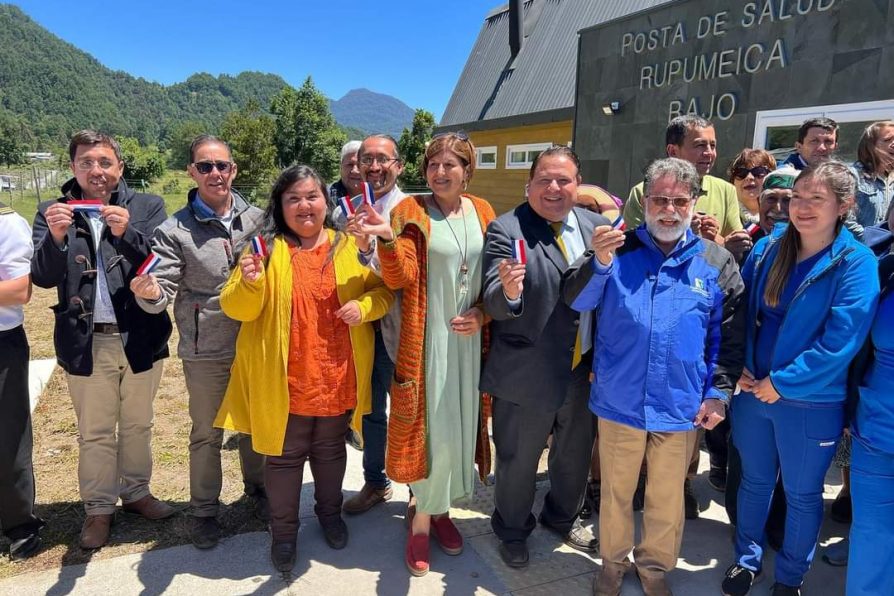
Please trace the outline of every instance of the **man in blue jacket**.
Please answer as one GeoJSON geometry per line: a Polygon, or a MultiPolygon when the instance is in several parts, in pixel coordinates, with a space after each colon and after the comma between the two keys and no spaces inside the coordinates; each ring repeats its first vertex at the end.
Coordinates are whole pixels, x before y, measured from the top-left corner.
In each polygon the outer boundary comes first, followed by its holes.
{"type": "Polygon", "coordinates": [[[597,332],[593,368],[595,376],[588,406],[599,417],[598,436],[601,459],[602,495],[599,526],[603,567],[593,586],[596,595],[617,595],[629,563],[627,555],[634,546],[632,500],[643,458],[649,470],[641,541],[634,550],[635,567],[647,596],[670,594],[664,575],[675,567],[683,531],[683,486],[698,427],[712,428],[725,418],[725,405],[742,370],[742,334],[740,308],[744,287],[734,259],[724,248],[695,236],[689,228],[700,189],[699,175],[692,164],[674,157],[656,161],[646,170],[644,192],[644,224],[626,234],[607,225],[594,228],[590,254],[570,268],[565,277],[564,296],[573,309],[583,312],[595,310],[597,332]]]}

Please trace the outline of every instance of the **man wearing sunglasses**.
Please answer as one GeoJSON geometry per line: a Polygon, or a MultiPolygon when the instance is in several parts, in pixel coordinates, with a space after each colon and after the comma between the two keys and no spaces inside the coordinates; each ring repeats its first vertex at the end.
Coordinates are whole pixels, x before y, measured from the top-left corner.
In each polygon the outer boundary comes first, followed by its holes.
{"type": "MultiPolygon", "coordinates": [[[[219,542],[221,530],[217,517],[222,486],[221,454],[223,430],[212,425],[227,388],[240,324],[225,315],[220,306],[220,293],[242,248],[257,234],[263,218],[263,210],[251,205],[231,187],[238,170],[225,141],[210,135],[199,135],[190,145],[190,163],[187,170],[197,187],[188,192],[186,206],[176,212],[156,230],[152,242],[153,251],[161,258],[153,273],[134,278],[131,285],[141,307],[148,312],[163,312],[172,303],[179,334],[178,355],[181,359],[189,398],[190,431],[189,446],[190,507],[189,512],[189,535],[196,549],[210,549],[219,542]]],[[[256,516],[266,520],[268,507],[263,482],[264,457],[252,451],[250,435],[238,434],[237,438],[244,491],[255,502],[256,516]]]]}
{"type": "MultiPolygon", "coordinates": [[[[683,159],[690,162],[696,169],[700,177],[700,192],[693,215],[693,230],[702,237],[720,242],[734,231],[742,229],[737,197],[735,189],[730,183],[709,174],[717,158],[716,136],[713,124],[700,116],[684,115],[673,119],[667,126],[665,135],[667,156],[683,159]]],[[[629,229],[638,226],[644,219],[642,200],[644,186],[641,182],[632,188],[624,208],[624,219],[629,229]]]]}
{"type": "MultiPolygon", "coordinates": [[[[343,509],[347,514],[359,514],[391,498],[393,493],[389,480],[385,473],[385,451],[387,436],[387,397],[394,371],[400,332],[400,307],[401,293],[397,291],[395,300],[388,314],[375,324],[375,349],[372,376],[372,411],[363,417],[363,452],[364,484],[361,491],[344,502],[343,509]]],[[[387,134],[376,134],[365,138],[357,152],[361,180],[370,184],[375,195],[375,202],[372,208],[389,221],[391,209],[407,196],[397,185],[398,178],[403,170],[403,163],[399,155],[397,142],[387,134]]],[[[355,237],[359,252],[358,259],[379,275],[380,273],[375,238],[358,232],[353,215],[347,218],[346,231],[355,237]]]]}
{"type": "Polygon", "coordinates": [[[58,364],[65,370],[78,425],[79,437],[78,477],[80,493],[87,515],[79,538],[82,549],[97,549],[107,542],[119,497],[125,510],[155,521],[175,514],[175,509],[152,496],[149,485],[152,469],[151,437],[153,401],[162,376],[162,359],[167,357],[171,323],[166,311],[151,315],[138,308],[129,283],[149,255],[151,234],[167,218],[162,197],[133,192],[123,180],[124,167],[118,142],[106,134],[85,130],[74,134],[68,148],[74,177],[62,186],[63,197],[39,204],[33,227],[34,254],[31,263],[33,282],[41,288],[57,288],[58,304],[53,307],[55,319],[54,343],[58,364]]]}
{"type": "Polygon", "coordinates": [[[689,162],[671,157],[653,162],[646,171],[643,200],[645,225],[625,233],[606,225],[594,228],[589,256],[574,263],[564,278],[564,298],[577,312],[594,312],[596,332],[594,367],[595,379],[590,392],[590,410],[597,415],[599,448],[603,463],[599,528],[603,569],[593,586],[596,596],[618,596],[625,572],[630,566],[627,555],[633,549],[635,567],[646,594],[670,594],[664,576],[676,566],[683,529],[683,486],[699,428],[712,429],[725,418],[725,405],[741,373],[744,348],[741,309],[744,286],[732,255],[721,247],[694,234],[690,227],[700,187],[700,175],[689,162]],[[642,540],[634,546],[634,523],[631,504],[643,459],[648,465],[642,540]]]}

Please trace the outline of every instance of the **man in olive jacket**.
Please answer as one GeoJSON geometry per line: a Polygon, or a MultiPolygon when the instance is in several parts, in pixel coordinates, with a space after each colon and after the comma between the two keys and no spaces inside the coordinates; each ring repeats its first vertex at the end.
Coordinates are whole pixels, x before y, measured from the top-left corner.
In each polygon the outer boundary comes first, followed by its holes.
{"type": "Polygon", "coordinates": [[[55,318],[54,342],[58,363],[65,370],[79,428],[79,489],[87,514],[80,537],[81,548],[96,549],[106,544],[119,497],[125,510],[154,520],[173,515],[175,509],[151,496],[149,485],[152,463],[150,443],[153,411],[152,403],[162,375],[162,359],[168,356],[167,344],[172,325],[166,313],[148,314],[138,307],[128,285],[139,267],[149,257],[151,232],[166,219],[164,204],[159,196],[139,194],[128,188],[122,177],[124,166],[117,142],[109,136],[92,131],[76,132],[70,143],[71,168],[75,176],[62,187],[63,197],[39,204],[33,227],[34,254],[31,262],[33,283],[42,288],[57,288],[58,304],[53,307],[55,318]]]}

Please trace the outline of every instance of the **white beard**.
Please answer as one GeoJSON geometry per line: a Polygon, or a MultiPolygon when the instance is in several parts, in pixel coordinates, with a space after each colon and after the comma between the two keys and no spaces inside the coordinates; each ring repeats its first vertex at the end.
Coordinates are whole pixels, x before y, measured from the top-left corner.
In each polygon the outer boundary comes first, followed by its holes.
{"type": "Polygon", "coordinates": [[[661,218],[650,216],[647,212],[645,215],[645,221],[647,229],[651,236],[657,240],[664,243],[676,243],[684,236],[686,231],[691,226],[692,212],[685,218],[681,218],[677,214],[678,221],[674,226],[669,228],[657,222],[661,218]]]}

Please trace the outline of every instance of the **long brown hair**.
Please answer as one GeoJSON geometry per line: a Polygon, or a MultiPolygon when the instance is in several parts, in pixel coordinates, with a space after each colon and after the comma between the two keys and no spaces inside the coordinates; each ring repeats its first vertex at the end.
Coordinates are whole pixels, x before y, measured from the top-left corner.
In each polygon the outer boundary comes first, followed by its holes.
{"type": "Polygon", "coordinates": [[[894,120],[885,120],[872,123],[867,126],[862,135],[857,148],[857,159],[864,167],[865,172],[877,176],[890,174],[894,166],[889,159],[886,159],[876,147],[876,143],[881,136],[883,130],[889,127],[894,128],[894,120]]]}
{"type": "MultiPolygon", "coordinates": [[[[780,246],[769,271],[763,297],[766,304],[771,307],[776,307],[779,303],[797,259],[801,244],[800,232],[790,222],[780,241],[780,246]]],[[[839,205],[852,202],[855,193],[856,179],[846,164],[835,160],[825,160],[810,164],[802,171],[795,182],[795,186],[813,180],[823,185],[831,191],[839,205]]],[[[836,237],[840,231],[846,216],[841,216],[836,224],[835,231],[836,237]]]]}

